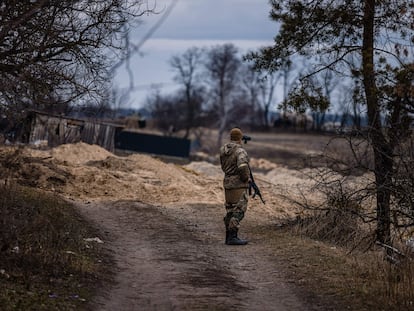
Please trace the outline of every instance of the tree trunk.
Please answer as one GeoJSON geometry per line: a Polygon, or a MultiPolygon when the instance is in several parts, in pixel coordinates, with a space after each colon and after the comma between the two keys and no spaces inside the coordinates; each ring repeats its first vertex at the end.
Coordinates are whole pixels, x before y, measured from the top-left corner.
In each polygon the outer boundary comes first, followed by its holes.
{"type": "Polygon", "coordinates": [[[186,86],[186,106],[187,110],[186,112],[185,129],[185,133],[183,138],[186,139],[189,137],[190,129],[192,126],[194,116],[193,109],[191,94],[191,86],[192,85],[188,84],[186,86]]]}
{"type": "Polygon", "coordinates": [[[269,127],[268,117],[269,113],[269,106],[267,105],[265,105],[263,113],[264,122],[264,126],[267,131],[269,127]]]}
{"type": "Polygon", "coordinates": [[[363,37],[362,58],[363,80],[366,98],[368,114],[368,125],[369,135],[374,153],[377,202],[376,213],[377,211],[377,229],[376,236],[378,241],[389,245],[391,241],[390,224],[390,195],[391,193],[390,186],[392,179],[392,170],[393,164],[392,155],[392,151],[382,131],[382,126],[375,79],[374,60],[374,32],[375,0],[365,0],[364,17],[363,25],[364,29],[363,37]]]}
{"type": "Polygon", "coordinates": [[[221,111],[219,118],[219,129],[218,133],[217,146],[218,150],[219,150],[222,144],[223,136],[223,134],[226,128],[228,120],[228,109],[224,92],[224,86],[223,82],[220,83],[219,102],[219,108],[221,111]]]}

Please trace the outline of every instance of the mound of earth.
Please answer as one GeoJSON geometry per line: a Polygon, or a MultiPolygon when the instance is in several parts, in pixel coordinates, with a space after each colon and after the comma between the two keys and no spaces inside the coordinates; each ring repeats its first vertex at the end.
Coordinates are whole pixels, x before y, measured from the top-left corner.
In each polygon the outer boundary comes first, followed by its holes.
{"type": "MultiPolygon", "coordinates": [[[[1,161],[5,167],[2,178],[14,178],[25,184],[51,191],[57,192],[69,199],[82,202],[132,200],[155,205],[178,203],[203,203],[223,205],[222,171],[219,166],[205,161],[192,162],[186,165],[179,165],[165,162],[150,155],[142,154],[134,154],[127,156],[118,156],[96,145],[91,145],[84,143],[62,145],[52,149],[42,150],[29,148],[3,147],[0,153],[1,161]]],[[[279,166],[264,159],[251,158],[251,164],[256,180],[266,201],[266,205],[262,205],[260,200],[251,200],[250,206],[277,218],[293,217],[297,210],[291,203],[285,200],[286,194],[298,191],[307,192],[314,183],[299,172],[279,166]]]]}

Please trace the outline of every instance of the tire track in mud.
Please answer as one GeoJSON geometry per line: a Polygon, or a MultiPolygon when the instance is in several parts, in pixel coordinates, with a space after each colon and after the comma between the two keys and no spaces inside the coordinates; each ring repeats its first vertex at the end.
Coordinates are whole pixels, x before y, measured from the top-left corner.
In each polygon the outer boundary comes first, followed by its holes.
{"type": "Polygon", "coordinates": [[[312,310],[292,290],[259,241],[254,241],[246,246],[242,247],[224,245],[221,219],[223,210],[207,205],[200,204],[178,208],[169,208],[153,206],[138,202],[120,201],[101,203],[78,204],[82,213],[100,227],[107,235],[106,246],[113,252],[115,260],[115,284],[103,289],[94,302],[97,310],[153,311],[176,310],[253,310],[268,311],[289,310],[312,310]]]}

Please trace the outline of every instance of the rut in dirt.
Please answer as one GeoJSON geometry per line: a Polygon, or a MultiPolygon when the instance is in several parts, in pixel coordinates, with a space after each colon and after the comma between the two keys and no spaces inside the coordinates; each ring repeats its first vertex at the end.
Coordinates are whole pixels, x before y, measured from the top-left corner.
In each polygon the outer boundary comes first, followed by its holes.
{"type": "Polygon", "coordinates": [[[106,234],[106,246],[113,252],[116,265],[115,270],[115,284],[102,290],[94,303],[98,311],[111,310],[149,311],[178,310],[248,310],[273,311],[315,310],[319,308],[308,306],[294,291],[293,285],[285,280],[275,263],[264,249],[264,245],[258,241],[252,241],[246,246],[225,246],[222,224],[219,220],[223,211],[208,205],[188,205],[184,208],[171,209],[149,205],[137,202],[120,201],[113,203],[93,203],[80,205],[81,212],[98,225],[106,234]]]}

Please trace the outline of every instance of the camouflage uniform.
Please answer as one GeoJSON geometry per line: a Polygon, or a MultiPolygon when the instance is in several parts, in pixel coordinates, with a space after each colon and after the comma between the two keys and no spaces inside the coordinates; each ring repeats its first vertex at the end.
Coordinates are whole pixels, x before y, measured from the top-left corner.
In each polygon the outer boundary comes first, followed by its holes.
{"type": "MultiPolygon", "coordinates": [[[[237,237],[237,232],[240,226],[240,223],[244,216],[247,209],[248,197],[248,193],[249,169],[248,165],[249,161],[247,153],[241,146],[241,142],[231,141],[220,148],[220,158],[222,170],[225,174],[223,183],[225,194],[225,200],[226,216],[224,217],[224,221],[226,228],[226,234],[229,232],[235,232],[237,237]]],[[[228,236],[226,235],[226,245],[228,236]]]]}

